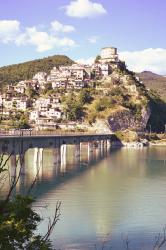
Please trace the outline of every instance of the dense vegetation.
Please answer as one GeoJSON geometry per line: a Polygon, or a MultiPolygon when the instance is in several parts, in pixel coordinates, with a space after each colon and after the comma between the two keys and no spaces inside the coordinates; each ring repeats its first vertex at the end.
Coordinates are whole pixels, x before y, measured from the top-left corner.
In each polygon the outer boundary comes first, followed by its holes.
{"type": "Polygon", "coordinates": [[[66,97],[65,96],[63,101],[64,103],[64,111],[66,116],[68,120],[75,121],[80,120],[85,117],[85,105],[90,104],[93,99],[92,95],[92,91],[89,89],[87,88],[80,91],[79,94],[76,95],[76,93],[72,92],[66,97]]]}
{"type": "Polygon", "coordinates": [[[48,73],[54,66],[66,65],[70,65],[74,62],[71,59],[66,56],[62,55],[54,55],[56,56],[52,56],[45,58],[36,60],[18,64],[14,65],[7,66],[3,67],[0,68],[0,87],[2,87],[6,85],[6,84],[15,83],[19,81],[24,80],[32,79],[33,75],[40,71],[44,71],[48,73]]]}

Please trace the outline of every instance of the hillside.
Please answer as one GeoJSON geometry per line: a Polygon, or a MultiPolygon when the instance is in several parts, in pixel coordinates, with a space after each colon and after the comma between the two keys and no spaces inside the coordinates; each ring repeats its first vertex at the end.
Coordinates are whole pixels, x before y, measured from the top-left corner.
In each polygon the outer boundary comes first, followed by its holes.
{"type": "MultiPolygon", "coordinates": [[[[77,86],[78,82],[76,77],[71,73],[72,85],[67,76],[66,84],[59,87],[53,87],[52,83],[45,84],[44,90],[41,84],[38,89],[35,85],[28,86],[24,81],[24,94],[18,91],[18,85],[12,86],[10,100],[5,100],[4,106],[10,114],[13,110],[13,118],[9,113],[8,120],[6,117],[3,121],[4,125],[9,127],[14,126],[18,121],[18,113],[15,117],[15,105],[21,102],[24,97],[28,110],[24,109],[24,113],[22,117],[21,122],[32,125],[34,128],[37,121],[42,120],[42,115],[37,118],[30,119],[30,114],[37,110],[41,111],[37,103],[40,98],[50,99],[50,103],[47,107],[50,113],[46,112],[44,115],[45,119],[52,112],[51,107],[55,109],[55,103],[51,102],[58,97],[59,99],[57,106],[60,114],[57,119],[52,119],[52,123],[57,123],[59,129],[64,128],[63,122],[75,122],[77,129],[100,131],[122,131],[127,129],[141,131],[151,128],[152,131],[164,131],[166,122],[166,103],[160,99],[158,95],[151,91],[147,91],[146,86],[148,81],[154,81],[156,87],[156,82],[161,78],[165,80],[165,78],[150,72],[144,72],[137,74],[145,84],[140,82],[133,72],[129,71],[123,62],[109,62],[110,73],[104,77],[99,70],[92,67],[92,72],[89,83],[79,87],[77,86]],[[7,104],[10,105],[12,101],[12,106],[8,107],[7,104]]],[[[32,79],[33,75],[40,71],[49,72],[54,66],[65,65],[70,65],[74,62],[69,58],[65,56],[59,55],[46,58],[0,68],[0,84],[2,86],[22,80],[32,79]]],[[[58,74],[63,73],[57,70],[58,74]]],[[[84,71],[88,70],[85,66],[84,71]]]]}
{"type": "Polygon", "coordinates": [[[166,101],[166,77],[153,73],[149,71],[143,71],[145,72],[137,73],[137,75],[140,79],[145,84],[146,88],[154,90],[160,95],[162,99],[166,101]]]}
{"type": "Polygon", "coordinates": [[[18,82],[18,81],[32,79],[33,75],[40,71],[44,71],[47,72],[55,66],[64,65],[70,65],[74,62],[68,57],[63,55],[54,55],[56,56],[51,56],[46,58],[30,61],[23,63],[13,65],[2,67],[0,69],[0,87],[2,87],[6,85],[7,84],[18,82]]]}
{"type": "MultiPolygon", "coordinates": [[[[133,73],[124,68],[123,70],[119,68],[118,70],[113,70],[112,74],[105,79],[106,80],[99,81],[96,87],[96,92],[92,104],[88,106],[88,120],[92,123],[95,130],[100,132],[102,130],[109,131],[108,128],[115,132],[119,130],[122,131],[126,129],[142,131],[151,129],[151,131],[159,132],[163,132],[165,128],[166,120],[166,103],[155,94],[155,92],[147,91],[145,85],[139,82],[133,73]]],[[[159,76],[153,75],[154,78],[159,76]]]]}
{"type": "MultiPolygon", "coordinates": [[[[150,108],[150,102],[144,85],[137,81],[133,73],[129,71],[125,68],[121,69],[119,66],[118,68],[113,70],[112,74],[97,84],[97,94],[94,101],[88,109],[88,117],[89,115],[93,122],[95,117],[95,120],[99,120],[104,119],[107,123],[111,131],[115,131],[128,129],[141,130],[141,131],[145,129],[151,113],[150,108]]],[[[99,126],[94,124],[96,131],[99,126]]]]}

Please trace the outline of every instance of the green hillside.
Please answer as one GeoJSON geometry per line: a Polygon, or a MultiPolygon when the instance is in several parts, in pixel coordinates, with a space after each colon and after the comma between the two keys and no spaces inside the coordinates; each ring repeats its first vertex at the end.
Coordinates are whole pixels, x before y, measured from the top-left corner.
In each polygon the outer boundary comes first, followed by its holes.
{"type": "Polygon", "coordinates": [[[33,75],[40,71],[50,72],[49,71],[55,66],[66,65],[70,65],[74,62],[68,57],[63,55],[54,55],[56,56],[51,56],[46,58],[30,61],[23,63],[13,65],[2,67],[0,69],[0,87],[2,87],[6,85],[7,84],[18,82],[18,81],[32,79],[33,75]]]}

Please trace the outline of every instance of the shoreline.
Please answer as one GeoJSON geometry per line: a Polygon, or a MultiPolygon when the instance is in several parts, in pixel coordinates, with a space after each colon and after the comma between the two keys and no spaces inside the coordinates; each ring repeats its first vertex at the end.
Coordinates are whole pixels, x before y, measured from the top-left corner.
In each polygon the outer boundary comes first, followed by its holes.
{"type": "Polygon", "coordinates": [[[149,146],[166,146],[166,142],[162,143],[161,142],[159,143],[151,143],[150,141],[149,146]]]}
{"type": "Polygon", "coordinates": [[[160,146],[164,146],[162,147],[166,146],[166,142],[160,142],[156,143],[152,142],[148,142],[147,144],[140,142],[124,142],[118,143],[120,142],[116,143],[114,142],[112,146],[114,147],[118,147],[133,148],[141,148],[155,146],[159,147],[160,146]]]}

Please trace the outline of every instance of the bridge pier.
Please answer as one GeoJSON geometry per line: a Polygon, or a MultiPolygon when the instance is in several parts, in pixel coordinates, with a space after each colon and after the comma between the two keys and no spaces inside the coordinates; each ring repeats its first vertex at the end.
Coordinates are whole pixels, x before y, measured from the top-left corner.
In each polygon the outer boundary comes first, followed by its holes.
{"type": "Polygon", "coordinates": [[[17,171],[17,161],[16,156],[17,155],[13,154],[10,156],[11,166],[11,174],[10,172],[11,177],[15,177],[17,173],[16,169],[17,171]]]}
{"type": "Polygon", "coordinates": [[[66,144],[62,144],[60,149],[61,157],[61,165],[60,169],[62,173],[66,172],[66,166],[67,160],[66,162],[67,152],[67,145],[66,144]]]}
{"type": "Polygon", "coordinates": [[[107,151],[108,147],[107,140],[104,140],[104,155],[102,156],[107,156],[107,151]]]}
{"type": "Polygon", "coordinates": [[[107,139],[108,150],[109,149],[111,148],[111,143],[110,139],[107,139]]]}
{"type": "Polygon", "coordinates": [[[100,159],[101,155],[101,145],[100,141],[97,141],[96,147],[95,150],[95,154],[96,160],[100,159]]]}
{"type": "Polygon", "coordinates": [[[84,143],[80,142],[80,155],[79,160],[80,158],[80,164],[82,160],[82,159],[81,155],[82,157],[82,152],[83,144],[84,143]]]}
{"type": "Polygon", "coordinates": [[[81,149],[80,143],[76,144],[75,145],[75,157],[78,158],[80,157],[81,149]]]}
{"type": "Polygon", "coordinates": [[[100,158],[102,158],[106,155],[107,155],[108,146],[108,142],[105,138],[105,140],[101,140],[98,142],[99,148],[99,152],[100,158]]]}
{"type": "Polygon", "coordinates": [[[34,148],[34,165],[37,166],[38,164],[38,148],[34,148]]]}
{"type": "Polygon", "coordinates": [[[76,143],[74,146],[74,154],[73,155],[74,159],[72,160],[74,160],[74,164],[79,165],[81,160],[81,147],[80,143],[76,143]]]}
{"type": "Polygon", "coordinates": [[[39,164],[39,168],[42,168],[43,166],[43,151],[44,149],[43,148],[39,148],[39,155],[38,160],[39,164]]]}
{"type": "Polygon", "coordinates": [[[100,158],[102,158],[103,154],[103,147],[104,149],[103,145],[103,141],[101,140],[99,141],[98,141],[99,155],[100,158]]]}
{"type": "Polygon", "coordinates": [[[34,166],[37,171],[36,173],[40,172],[39,171],[39,168],[40,170],[43,166],[43,150],[45,149],[41,148],[35,148],[34,151],[34,166]]]}
{"type": "Polygon", "coordinates": [[[25,151],[23,154],[22,152],[19,156],[19,162],[20,170],[20,174],[23,175],[25,174],[25,151]]]}
{"type": "Polygon", "coordinates": [[[60,163],[61,161],[61,148],[59,147],[57,147],[53,149],[54,159],[54,164],[56,165],[60,163]]]}
{"type": "Polygon", "coordinates": [[[92,159],[92,155],[93,157],[92,153],[93,155],[93,142],[88,142],[88,161],[89,163],[92,159]]]}

